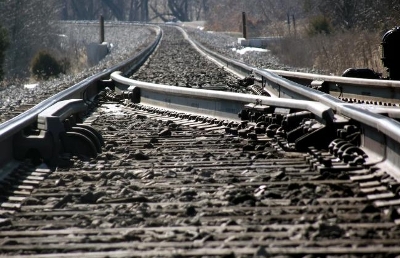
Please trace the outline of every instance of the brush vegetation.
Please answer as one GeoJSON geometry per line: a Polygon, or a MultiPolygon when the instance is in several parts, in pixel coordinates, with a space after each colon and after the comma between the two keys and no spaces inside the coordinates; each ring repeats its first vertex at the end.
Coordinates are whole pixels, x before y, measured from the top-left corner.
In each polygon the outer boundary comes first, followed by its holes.
{"type": "Polygon", "coordinates": [[[60,61],[56,59],[53,55],[46,51],[42,50],[37,53],[34,57],[31,64],[31,71],[35,78],[39,80],[47,80],[52,77],[55,77],[61,74],[61,73],[65,73],[68,67],[68,62],[65,60],[60,61]]]}
{"type": "Polygon", "coordinates": [[[280,37],[280,41],[273,45],[268,47],[280,60],[285,65],[304,68],[312,68],[329,74],[340,75],[348,68],[369,68],[385,75],[385,70],[381,61],[382,54],[381,47],[382,36],[389,30],[400,25],[400,2],[396,0],[259,0],[235,1],[231,0],[214,1],[207,19],[206,29],[214,31],[242,31],[242,11],[247,13],[247,31],[248,37],[280,37]]]}

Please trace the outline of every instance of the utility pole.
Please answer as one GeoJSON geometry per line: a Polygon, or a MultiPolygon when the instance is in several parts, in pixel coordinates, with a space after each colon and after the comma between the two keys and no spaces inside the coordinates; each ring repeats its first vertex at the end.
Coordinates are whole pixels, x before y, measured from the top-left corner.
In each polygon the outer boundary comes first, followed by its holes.
{"type": "Polygon", "coordinates": [[[294,35],[296,38],[296,22],[294,14],[293,13],[292,17],[293,25],[294,35]]]}
{"type": "Polygon", "coordinates": [[[247,39],[247,26],[246,13],[244,12],[242,12],[242,18],[243,34],[243,38],[247,39]]]}
{"type": "Polygon", "coordinates": [[[100,16],[100,22],[99,20],[100,24],[100,43],[101,45],[104,41],[105,43],[105,38],[104,23],[104,18],[101,14],[100,16]]]}

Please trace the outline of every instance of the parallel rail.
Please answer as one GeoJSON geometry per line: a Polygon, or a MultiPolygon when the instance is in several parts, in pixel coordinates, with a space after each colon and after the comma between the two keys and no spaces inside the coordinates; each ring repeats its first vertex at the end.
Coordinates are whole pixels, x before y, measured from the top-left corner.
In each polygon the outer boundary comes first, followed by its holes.
{"type": "Polygon", "coordinates": [[[268,70],[268,71],[303,85],[310,85],[314,81],[321,81],[327,83],[329,88],[329,93],[337,97],[340,96],[349,98],[362,96],[368,99],[379,101],[389,101],[395,103],[400,103],[400,82],[398,81],[389,80],[367,79],[332,76],[294,72],[278,70],[268,70]]]}
{"type": "MultiPolygon", "coordinates": [[[[362,147],[374,154],[377,158],[373,159],[381,162],[385,161],[394,168],[400,165],[399,156],[395,150],[400,142],[400,123],[388,117],[377,114],[383,112],[393,117],[399,117],[399,110],[392,108],[383,108],[359,107],[347,104],[332,96],[290,81],[268,71],[255,68],[234,60],[229,59],[213,52],[192,41],[193,44],[219,61],[220,65],[232,68],[243,76],[253,74],[261,78],[262,82],[269,90],[277,92],[279,96],[297,99],[296,101],[282,99],[230,94],[218,92],[189,89],[182,89],[152,85],[138,82],[127,81],[113,72],[120,71],[127,73],[139,66],[155,48],[161,36],[160,33],[157,40],[137,56],[117,66],[110,68],[83,81],[43,102],[21,115],[5,123],[0,125],[0,142],[6,151],[1,155],[0,164],[5,164],[13,158],[13,136],[24,128],[36,122],[38,114],[58,101],[73,98],[89,100],[99,92],[99,83],[111,77],[120,83],[137,87],[141,89],[141,99],[173,108],[183,108],[200,113],[209,112],[208,106],[216,107],[212,114],[232,119],[244,104],[260,102],[267,105],[290,108],[299,108],[310,111],[318,117],[324,124],[330,124],[336,119],[335,115],[344,116],[358,122],[363,128],[363,136],[362,147]],[[171,97],[165,96],[179,96],[187,101],[187,96],[191,96],[190,101],[176,103],[175,105],[171,105],[171,97]],[[158,95],[152,95],[148,93],[157,91],[158,95]],[[210,100],[216,101],[211,104],[210,100]]],[[[361,80],[350,78],[337,78],[336,82],[359,85],[366,80],[361,80]]],[[[390,84],[391,88],[396,88],[400,83],[384,81],[379,84],[381,86],[390,84]]],[[[375,81],[368,81],[371,87],[375,81]]],[[[324,76],[317,78],[327,80],[324,76]]]]}
{"type": "MultiPolygon", "coordinates": [[[[399,147],[400,141],[400,123],[392,118],[399,118],[400,110],[396,108],[388,108],[347,104],[331,95],[318,91],[288,80],[268,71],[255,68],[234,60],[227,58],[209,50],[197,43],[188,39],[194,45],[210,55],[219,62],[220,65],[224,64],[228,68],[233,69],[244,76],[252,73],[262,78],[262,82],[270,90],[277,91],[280,96],[301,100],[316,101],[300,105],[308,105],[312,108],[305,108],[324,120],[324,123],[331,123],[335,118],[333,114],[344,116],[358,122],[362,128],[363,132],[363,136],[361,146],[370,153],[373,158],[374,162],[384,162],[387,169],[393,172],[392,176],[400,179],[396,171],[400,164],[400,158],[399,153],[395,150],[399,147]]],[[[242,105],[245,101],[254,103],[259,100],[264,104],[268,105],[293,108],[298,103],[292,99],[288,101],[280,99],[258,97],[240,97],[233,94],[225,94],[225,98],[229,99],[229,103],[239,103],[236,105],[242,105]]],[[[195,103],[191,101],[184,103],[180,101],[174,105],[171,104],[171,98],[164,98],[161,105],[177,108],[183,106],[190,107],[191,111],[199,110],[207,104],[195,103]]],[[[148,90],[152,87],[157,88],[158,86],[136,81],[128,80],[114,74],[112,77],[117,82],[138,87],[144,90],[148,90]]],[[[338,83],[342,83],[359,85],[363,82],[368,82],[371,88],[375,80],[371,81],[363,79],[346,78],[338,77],[338,83]]],[[[202,98],[211,98],[220,99],[220,93],[208,91],[195,96],[202,98]]],[[[175,91],[175,94],[180,95],[183,90],[174,88],[164,89],[168,87],[163,87],[159,91],[165,94],[175,91]]],[[[379,87],[390,86],[400,86],[400,82],[386,81],[379,81],[379,87]]],[[[232,107],[229,117],[235,116],[239,110],[232,107]]],[[[159,96],[157,102],[161,102],[159,96]]]]}
{"type": "MultiPolygon", "coordinates": [[[[296,99],[268,97],[152,84],[123,77],[142,63],[156,47],[160,35],[154,43],[131,60],[91,77],[45,101],[18,117],[0,126],[0,142],[4,149],[14,148],[13,141],[23,128],[37,124],[39,130],[61,120],[56,115],[59,111],[69,115],[72,111],[62,103],[73,103],[81,110],[83,101],[90,101],[106,86],[114,86],[129,97],[121,108],[121,99],[112,97],[115,92],[107,89],[103,109],[105,115],[93,114],[86,123],[94,122],[104,134],[107,153],[87,162],[78,161],[69,169],[54,171],[43,168],[20,168],[19,174],[28,180],[42,180],[40,188],[31,193],[25,191],[24,184],[15,193],[25,196],[11,196],[4,207],[20,209],[12,220],[0,218],[5,229],[0,234],[5,240],[0,249],[6,252],[43,257],[74,257],[78,254],[91,257],[123,257],[133,255],[146,256],[173,255],[192,256],[241,254],[245,255],[290,254],[378,254],[399,253],[397,227],[400,201],[391,186],[398,187],[400,123],[390,118],[371,111],[371,107],[362,107],[345,103],[329,95],[310,89],[266,71],[250,68],[271,90],[278,89],[296,99]],[[262,134],[252,138],[231,137],[234,133],[223,122],[235,120],[237,125],[242,125],[237,115],[247,103],[250,109],[273,109],[288,117],[291,110],[296,110],[295,116],[304,111],[326,127],[349,123],[362,129],[361,144],[371,158],[365,166],[358,164],[352,167],[330,152],[310,148],[308,155],[286,152],[286,159],[275,159],[273,153],[279,154],[283,141],[262,134]],[[187,112],[218,118],[218,124],[208,120],[193,120],[187,112]],[[123,116],[107,111],[108,106],[119,108],[123,116]],[[255,144],[266,144],[259,149],[249,149],[251,140],[255,144]],[[385,208],[394,210],[385,219],[383,214],[385,208]],[[385,171],[373,168],[378,162],[385,171]],[[123,131],[116,132],[115,120],[123,131]],[[171,117],[164,116],[169,108],[171,117]],[[324,161],[335,162],[330,167],[324,161]],[[139,151],[150,146],[146,153],[139,151]],[[391,173],[389,179],[384,171],[391,173]],[[21,200],[27,203],[14,203],[21,200]]],[[[235,63],[246,73],[248,67],[231,59],[230,68],[235,63]]],[[[14,158],[12,152],[1,156],[4,163],[14,158]]],[[[396,111],[386,111],[396,116],[396,111]]]]}

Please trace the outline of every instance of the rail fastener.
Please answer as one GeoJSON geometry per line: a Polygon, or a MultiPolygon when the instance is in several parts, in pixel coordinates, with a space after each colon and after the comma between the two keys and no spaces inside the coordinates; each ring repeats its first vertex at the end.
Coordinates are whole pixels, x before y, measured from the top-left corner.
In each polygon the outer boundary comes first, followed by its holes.
{"type": "Polygon", "coordinates": [[[76,155],[82,155],[88,157],[94,157],[101,152],[101,146],[103,143],[102,137],[96,130],[89,126],[76,123],[82,120],[80,117],[81,114],[87,112],[87,107],[83,100],[79,99],[71,99],[58,102],[45,110],[38,115],[37,124],[37,128],[33,128],[29,130],[24,130],[15,136],[14,141],[14,157],[17,159],[31,158],[36,162],[44,161],[51,165],[56,165],[60,153],[67,152],[76,155]]]}

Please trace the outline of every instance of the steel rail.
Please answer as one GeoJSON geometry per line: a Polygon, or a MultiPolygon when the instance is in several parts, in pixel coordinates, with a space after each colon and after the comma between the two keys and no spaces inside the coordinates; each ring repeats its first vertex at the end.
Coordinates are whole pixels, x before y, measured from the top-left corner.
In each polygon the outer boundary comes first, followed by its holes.
{"type": "MultiPolygon", "coordinates": [[[[330,107],[334,110],[339,114],[341,114],[339,107],[343,105],[351,105],[333,96],[314,89],[312,89],[282,77],[272,72],[260,69],[253,69],[254,73],[262,77],[265,84],[266,84],[271,88],[280,92],[287,97],[296,97],[299,99],[306,99],[315,101],[320,102],[330,107]]],[[[389,117],[394,118],[400,118],[400,109],[396,107],[386,107],[373,105],[357,104],[357,106],[361,109],[367,110],[373,113],[380,114],[384,114],[389,117]]]]}
{"type": "MultiPolygon", "coordinates": [[[[139,88],[140,92],[141,103],[154,105],[177,110],[188,111],[231,119],[236,116],[241,107],[248,103],[260,103],[272,106],[307,110],[313,113],[327,124],[332,123],[335,119],[332,108],[318,102],[310,101],[289,99],[275,98],[245,94],[179,87],[166,85],[159,85],[130,79],[122,76],[120,72],[115,72],[111,74],[111,79],[117,83],[139,88]]],[[[396,172],[400,166],[400,157],[397,151],[400,147],[400,123],[395,120],[358,107],[354,105],[343,103],[337,103],[335,110],[342,115],[347,117],[359,123],[363,129],[362,146],[370,155],[373,155],[376,162],[384,162],[389,172],[394,177],[400,180],[400,175],[396,172]]],[[[287,80],[283,79],[275,78],[275,83],[288,84],[287,80]]]]}
{"type": "Polygon", "coordinates": [[[373,99],[388,101],[394,101],[400,104],[400,81],[390,80],[368,79],[323,75],[279,70],[266,69],[270,72],[299,83],[303,85],[310,85],[312,81],[323,81],[328,83],[330,91],[338,94],[342,94],[345,98],[347,93],[350,96],[359,95],[373,99]]]}
{"type": "MultiPolygon", "coordinates": [[[[393,176],[400,179],[400,175],[396,171],[400,164],[400,154],[396,150],[400,148],[400,123],[393,119],[379,114],[381,112],[389,114],[389,116],[398,117],[399,111],[394,108],[382,108],[378,109],[373,107],[352,105],[344,102],[331,95],[306,87],[265,70],[255,68],[242,63],[222,56],[209,50],[188,38],[185,32],[181,29],[187,39],[198,48],[211,55],[228,66],[233,67],[237,70],[248,74],[252,73],[260,76],[265,83],[272,88],[289,95],[294,99],[287,100],[280,98],[272,98],[233,93],[224,93],[211,91],[159,85],[132,80],[125,78],[118,73],[112,73],[111,78],[119,83],[128,85],[140,88],[141,92],[140,95],[143,101],[166,107],[186,109],[193,111],[197,109],[204,109],[207,105],[209,113],[221,115],[221,113],[226,115],[226,110],[215,103],[211,103],[206,100],[213,99],[217,101],[227,100],[230,103],[236,103],[235,108],[231,109],[231,116],[238,111],[238,107],[246,102],[251,103],[261,102],[266,105],[276,106],[290,108],[300,108],[310,111],[323,120],[328,124],[335,119],[333,111],[338,115],[347,117],[359,123],[363,130],[362,143],[363,148],[375,157],[376,162],[385,162],[390,171],[394,171],[393,176]],[[182,98],[172,98],[180,95],[182,98]],[[159,95],[152,95],[155,91],[159,95]],[[157,101],[150,101],[152,99],[157,101]]],[[[341,80],[358,81],[357,79],[351,78],[341,78],[341,80]]],[[[230,105],[226,103],[223,105],[230,105]]]]}
{"type": "MultiPolygon", "coordinates": [[[[97,83],[101,80],[110,78],[119,83],[140,88],[141,101],[166,107],[184,109],[201,113],[207,113],[221,117],[234,118],[244,105],[250,103],[259,103],[279,107],[308,110],[316,115],[320,120],[326,124],[332,123],[336,118],[334,112],[359,122],[365,128],[363,146],[380,157],[380,161],[385,160],[396,167],[400,159],[395,151],[400,141],[400,123],[388,118],[369,111],[367,107],[359,108],[341,101],[329,95],[298,84],[267,71],[255,68],[212,52],[197,43],[190,41],[205,52],[222,61],[228,66],[247,74],[253,73],[262,78],[267,84],[280,90],[285,89],[287,93],[300,99],[283,99],[234,93],[175,87],[164,85],[155,85],[150,83],[135,81],[121,76],[121,72],[125,73],[133,68],[129,67],[133,62],[138,66],[156,46],[156,41],[160,40],[161,34],[159,36],[152,46],[144,50],[137,56],[121,64],[108,69],[81,82],[43,102],[21,115],[5,123],[0,125],[0,142],[5,143],[12,151],[12,135],[36,121],[38,114],[58,101],[71,98],[79,98],[83,99],[95,96],[97,83]],[[381,146],[378,150],[375,146],[381,146]]],[[[8,157],[0,159],[0,163],[5,160],[10,160],[12,152],[8,157]]]]}
{"type": "Polygon", "coordinates": [[[0,164],[2,165],[13,159],[13,136],[20,131],[36,122],[38,114],[60,101],[75,98],[82,99],[89,102],[98,92],[98,83],[103,80],[109,79],[111,73],[117,71],[121,71],[125,74],[129,74],[134,70],[140,67],[142,63],[146,60],[156,47],[161,39],[162,33],[161,29],[157,26],[152,26],[152,28],[156,30],[157,36],[153,42],[134,56],[118,64],[99,73],[95,74],[64,90],[41,102],[25,112],[1,124],[0,125],[0,142],[2,149],[0,152],[0,164]]]}
{"type": "Polygon", "coordinates": [[[344,102],[327,94],[307,87],[289,80],[285,79],[278,75],[266,70],[251,66],[239,61],[226,57],[207,48],[196,41],[190,38],[184,30],[179,28],[192,45],[211,56],[219,62],[225,64],[225,67],[232,69],[244,76],[254,75],[260,79],[270,87],[266,90],[272,91],[274,96],[297,99],[318,101],[331,107],[335,107],[336,103],[344,103],[344,102]]]}
{"type": "Polygon", "coordinates": [[[246,94],[240,93],[216,91],[212,90],[196,89],[151,83],[134,80],[122,76],[120,72],[115,72],[111,74],[111,79],[120,84],[122,84],[140,88],[140,94],[141,102],[152,102],[157,101],[158,104],[168,108],[180,108],[181,110],[202,111],[197,113],[213,114],[223,118],[238,119],[237,113],[243,109],[243,105],[251,103],[259,103],[272,106],[287,108],[307,110],[313,113],[322,121],[326,123],[332,123],[334,118],[333,110],[323,104],[317,102],[300,100],[272,98],[264,96],[246,94]]]}
{"type": "MultiPolygon", "coordinates": [[[[226,57],[207,48],[196,41],[190,38],[184,30],[179,28],[192,45],[203,53],[212,56],[211,60],[215,60],[220,64],[224,64],[226,69],[234,70],[243,76],[254,75],[263,81],[262,82],[273,95],[280,97],[316,101],[324,104],[330,107],[336,112],[341,112],[336,108],[345,102],[334,96],[308,87],[290,79],[294,77],[286,78],[290,75],[299,75],[299,78],[306,78],[309,80],[308,84],[315,80],[321,80],[333,83],[335,88],[339,89],[337,84],[344,85],[348,88],[353,85],[361,89],[364,82],[371,89],[395,92],[400,91],[400,81],[395,81],[373,80],[352,78],[328,76],[300,73],[262,69],[248,65],[239,61],[226,57]]],[[[359,105],[363,109],[368,110],[373,113],[384,114],[392,118],[400,118],[400,109],[396,107],[385,107],[373,105],[359,105]]]]}
{"type": "Polygon", "coordinates": [[[314,80],[323,80],[332,83],[336,89],[339,83],[345,91],[351,87],[362,89],[364,84],[370,89],[386,91],[391,92],[393,97],[400,89],[400,82],[396,81],[374,80],[351,78],[327,76],[318,76],[314,74],[295,73],[291,72],[267,70],[255,68],[235,60],[230,59],[212,51],[191,39],[191,41],[204,51],[220,61],[225,63],[227,67],[234,68],[235,70],[254,74],[262,78],[262,81],[275,91],[281,96],[300,99],[317,101],[333,109],[337,115],[338,114],[348,117],[357,121],[362,125],[363,129],[362,147],[375,156],[376,161],[383,162],[392,175],[400,180],[400,177],[397,171],[400,166],[400,154],[398,150],[400,149],[400,123],[391,118],[400,118],[400,111],[398,108],[386,107],[378,107],[374,105],[354,105],[348,104],[333,96],[307,87],[286,78],[290,75],[298,75],[303,79],[302,75],[307,76],[309,83],[314,80]]]}

